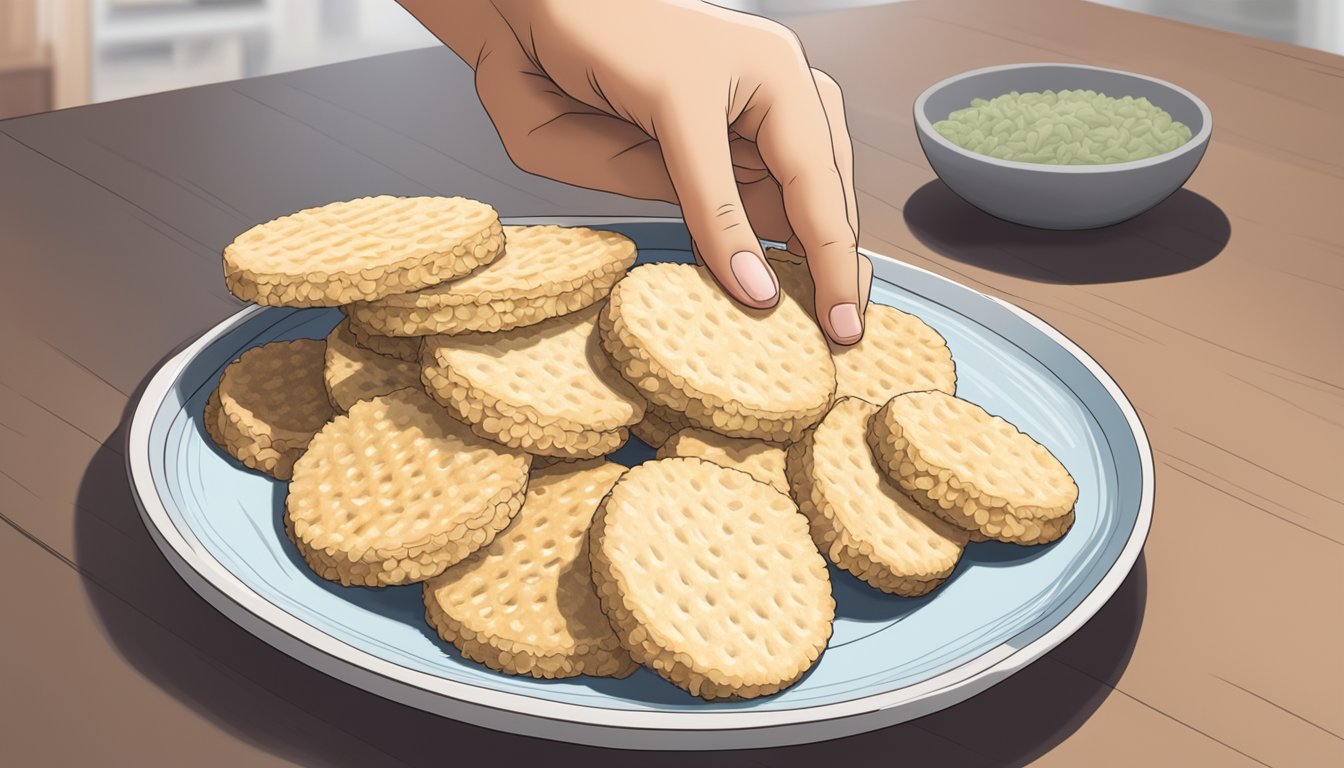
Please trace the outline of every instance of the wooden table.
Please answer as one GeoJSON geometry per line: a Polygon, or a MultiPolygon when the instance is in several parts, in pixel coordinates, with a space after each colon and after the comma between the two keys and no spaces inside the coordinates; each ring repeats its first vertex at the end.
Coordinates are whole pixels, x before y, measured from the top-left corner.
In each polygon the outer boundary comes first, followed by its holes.
{"type": "MultiPolygon", "coordinates": [[[[825,764],[832,756],[902,765],[1344,765],[1344,493],[1337,485],[1344,461],[1344,58],[1076,2],[915,2],[793,19],[814,61],[845,87],[856,156],[864,245],[1017,303],[1055,325],[1101,361],[1137,405],[1153,442],[1158,504],[1145,555],[1114,599],[1077,635],[1018,675],[968,702],[912,723],[830,744],[694,758],[705,766],[825,764]],[[1205,99],[1217,123],[1206,159],[1183,191],[1141,218],[1100,232],[1050,233],[1009,226],[967,207],[936,181],[914,139],[909,107],[922,88],[953,73],[996,63],[1067,60],[1139,71],[1179,83],[1205,99]]],[[[129,405],[157,363],[177,346],[239,309],[222,283],[219,250],[247,226],[312,204],[375,193],[467,195],[492,202],[505,214],[665,214],[668,208],[566,187],[513,169],[473,95],[468,69],[442,48],[0,122],[0,625],[0,765],[426,765],[460,761],[683,765],[683,755],[628,755],[505,735],[436,718],[359,691],[291,660],[230,623],[185,586],[148,538],[128,489],[122,454],[129,405]]]]}

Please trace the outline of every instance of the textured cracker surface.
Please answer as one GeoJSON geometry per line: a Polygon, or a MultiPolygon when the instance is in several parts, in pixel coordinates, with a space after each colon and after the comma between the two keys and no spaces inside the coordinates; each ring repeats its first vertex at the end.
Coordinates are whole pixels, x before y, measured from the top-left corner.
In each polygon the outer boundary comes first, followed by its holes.
{"type": "MultiPolygon", "coordinates": [[[[943,337],[918,317],[886,305],[870,303],[865,311],[865,334],[857,344],[846,346],[828,343],[836,370],[837,385],[835,397],[858,397],[879,406],[896,395],[914,391],[939,390],[955,395],[956,371],[952,355],[943,337]]],[[[811,277],[803,257],[777,249],[767,249],[766,255],[778,278],[783,292],[793,296],[809,314],[813,313],[814,291],[811,277]]]]}
{"type": "Polygon", "coordinates": [[[864,336],[857,344],[847,347],[832,344],[832,358],[836,367],[837,397],[858,397],[879,406],[896,395],[914,391],[937,390],[953,394],[956,388],[956,370],[950,350],[942,336],[917,317],[885,305],[870,303],[866,311],[864,336]]]}
{"type": "Polygon", "coordinates": [[[637,267],[616,285],[601,317],[602,344],[622,374],[650,402],[684,413],[693,424],[724,434],[783,442],[794,440],[825,414],[835,389],[835,368],[818,326],[787,293],[772,310],[742,308],[726,295],[703,268],[682,264],[660,263],[637,267]]]}
{"type": "Polygon", "coordinates": [[[700,458],[722,466],[743,471],[760,481],[786,494],[791,491],[785,470],[786,461],[784,446],[753,438],[736,438],[697,428],[686,428],[674,434],[657,450],[656,458],[691,457],[700,458]]]}
{"type": "Polygon", "coordinates": [[[989,415],[979,405],[939,392],[917,392],[896,397],[883,406],[870,423],[868,443],[884,471],[926,508],[953,523],[988,538],[1022,544],[1045,544],[1062,536],[1073,523],[1078,490],[1070,474],[1050,451],[1001,417],[989,415]]]}
{"type": "Polygon", "coordinates": [[[768,248],[763,253],[775,273],[782,292],[793,297],[810,316],[815,316],[815,308],[814,287],[806,261],[804,256],[780,249],[768,248]]]}
{"type": "Polygon", "coordinates": [[[337,306],[357,300],[373,300],[392,294],[418,290],[467,273],[495,259],[503,250],[503,233],[494,209],[483,203],[458,197],[395,197],[386,195],[339,202],[304,210],[257,225],[238,236],[223,252],[225,278],[229,291],[242,300],[273,306],[337,306]]]}
{"type": "Polygon", "coordinates": [[[347,311],[363,327],[378,333],[406,336],[504,330],[525,326],[582,309],[606,297],[616,282],[634,262],[637,253],[633,241],[616,233],[586,228],[549,226],[504,227],[505,251],[497,260],[467,276],[412,293],[392,295],[377,301],[352,304],[347,311]]]}
{"type": "Polygon", "coordinates": [[[627,471],[600,505],[590,534],[593,577],[606,615],[633,658],[693,694],[707,699],[750,698],[774,693],[793,683],[818,660],[830,636],[835,607],[826,566],[809,537],[807,522],[790,498],[744,473],[691,457],[646,462],[627,471]]]}
{"type": "Polygon", "coordinates": [[[486,547],[424,584],[426,618],[444,640],[455,645],[464,656],[501,672],[551,679],[585,675],[625,677],[638,668],[619,641],[602,611],[592,580],[587,535],[597,506],[626,468],[600,459],[560,464],[532,471],[524,504],[512,523],[486,547]]]}
{"type": "Polygon", "coordinates": [[[628,427],[643,418],[644,402],[612,367],[600,349],[596,329],[597,306],[510,331],[427,337],[424,342],[422,379],[427,390],[456,417],[469,424],[480,435],[534,454],[575,458],[597,457],[618,449],[628,438],[628,427]]]}
{"type": "Polygon", "coordinates": [[[323,383],[325,341],[305,339],[285,342],[273,342],[249,349],[223,371],[218,390],[221,405],[219,427],[227,451],[245,465],[282,480],[290,479],[294,463],[303,453],[312,437],[334,414],[323,383]]]}
{"type": "Polygon", "coordinates": [[[363,327],[350,316],[350,308],[355,305],[346,305],[341,308],[347,319],[348,327],[356,344],[377,353],[402,360],[418,363],[420,357],[421,337],[394,337],[371,332],[363,327]]]}
{"type": "Polygon", "coordinates": [[[341,321],[327,337],[325,357],[324,381],[331,404],[340,412],[346,412],[354,403],[390,393],[399,389],[421,386],[419,361],[411,362],[380,354],[358,344],[349,328],[349,321],[341,321]]]}
{"type": "Polygon", "coordinates": [[[884,475],[866,442],[868,423],[879,407],[856,397],[839,400],[825,418],[798,443],[789,448],[788,473],[801,511],[808,517],[813,540],[832,562],[883,592],[916,597],[934,589],[952,573],[967,543],[967,533],[924,509],[884,475]]]}
{"type": "Polygon", "coordinates": [[[405,389],[354,405],[348,414],[337,416],[317,433],[295,468],[286,503],[285,529],[308,565],[321,577],[347,585],[381,586],[414,583],[430,578],[489,543],[517,512],[525,497],[530,457],[478,437],[418,389],[405,389]]]}
{"type": "Polygon", "coordinates": [[[673,410],[646,401],[645,413],[643,419],[630,427],[630,431],[644,443],[656,449],[665,444],[674,434],[692,425],[685,415],[673,410]]]}

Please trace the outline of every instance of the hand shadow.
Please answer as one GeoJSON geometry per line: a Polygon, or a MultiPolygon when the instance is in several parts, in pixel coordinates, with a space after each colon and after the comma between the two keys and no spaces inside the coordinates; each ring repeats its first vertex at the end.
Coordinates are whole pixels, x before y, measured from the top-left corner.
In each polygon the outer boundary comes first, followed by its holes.
{"type": "Polygon", "coordinates": [[[987,214],[959,197],[939,179],[917,188],[904,205],[904,220],[917,239],[936,253],[961,262],[1008,275],[1047,283],[1082,284],[1130,281],[1180,273],[1202,266],[1220,254],[1230,238],[1230,223],[1221,210],[1208,199],[1182,188],[1152,209],[1126,222],[1091,230],[1054,231],[1018,225],[987,214]]]}
{"type": "MultiPolygon", "coordinates": [[[[1109,695],[1128,663],[1138,637],[1146,602],[1146,569],[1142,556],[1115,596],[1081,630],[1043,658],[968,701],[908,723],[830,742],[762,750],[702,753],[641,753],[553,742],[529,736],[501,733],[432,715],[355,688],[291,658],[245,631],[192,591],[175,572],[142,525],[119,451],[108,447],[97,452],[84,473],[78,492],[75,526],[76,557],[93,612],[110,641],[127,662],[182,706],[253,748],[302,765],[439,766],[450,753],[455,760],[503,764],[552,762],[621,767],[636,762],[647,768],[680,766],[692,761],[704,768],[746,765],[814,766],[836,756],[885,762],[900,754],[908,764],[965,767],[1025,765],[1052,749],[1080,727],[1109,695]]],[[[106,445],[120,449],[143,382],[106,445]]],[[[200,746],[183,742],[177,749],[188,755],[200,746]]],[[[157,737],[171,741],[181,737],[167,729],[157,737]]],[[[250,747],[242,746],[230,753],[241,760],[250,747]]]]}

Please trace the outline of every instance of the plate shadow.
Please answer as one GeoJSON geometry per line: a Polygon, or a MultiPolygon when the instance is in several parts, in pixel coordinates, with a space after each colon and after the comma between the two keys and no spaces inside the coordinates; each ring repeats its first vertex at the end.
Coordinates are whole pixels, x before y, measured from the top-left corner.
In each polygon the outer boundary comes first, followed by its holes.
{"type": "MultiPolygon", "coordinates": [[[[897,753],[909,764],[970,768],[1026,765],[1053,748],[1080,727],[1108,696],[1126,668],[1140,633],[1146,601],[1146,567],[1142,555],[1118,592],[1082,629],[1042,659],[972,699],[921,719],[874,732],[823,743],[759,750],[694,754],[632,752],[568,744],[493,731],[428,714],[353,687],[285,655],[232,622],[189,588],[159,551],[141,521],[121,455],[109,449],[99,450],[82,475],[76,504],[75,551],[88,599],[111,644],[127,662],[181,705],[244,742],[284,760],[307,766],[440,766],[450,750],[454,759],[498,763],[580,762],[593,766],[681,766],[692,761],[702,766],[816,766],[842,754],[851,760],[889,761],[897,753]]],[[[149,378],[145,378],[106,444],[123,446],[133,407],[149,378]]]]}
{"type": "Polygon", "coordinates": [[[959,197],[939,179],[918,188],[904,204],[904,219],[915,237],[934,252],[964,263],[1008,275],[1047,283],[1084,284],[1131,281],[1180,273],[1200,267],[1215,258],[1227,244],[1232,229],[1226,215],[1207,198],[1182,188],[1152,209],[1126,222],[1092,230],[1054,231],[1018,225],[989,215],[959,197]]]}

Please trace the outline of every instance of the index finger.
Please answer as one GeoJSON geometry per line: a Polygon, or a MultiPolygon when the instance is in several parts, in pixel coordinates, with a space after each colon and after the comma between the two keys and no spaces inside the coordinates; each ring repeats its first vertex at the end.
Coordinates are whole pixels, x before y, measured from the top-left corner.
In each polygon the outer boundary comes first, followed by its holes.
{"type": "Polygon", "coordinates": [[[815,287],[816,315],[823,330],[834,342],[848,345],[856,342],[863,336],[859,261],[855,234],[849,222],[842,176],[836,164],[829,122],[810,70],[804,68],[795,85],[775,94],[757,131],[757,146],[766,165],[780,185],[789,223],[804,250],[815,287]]]}

